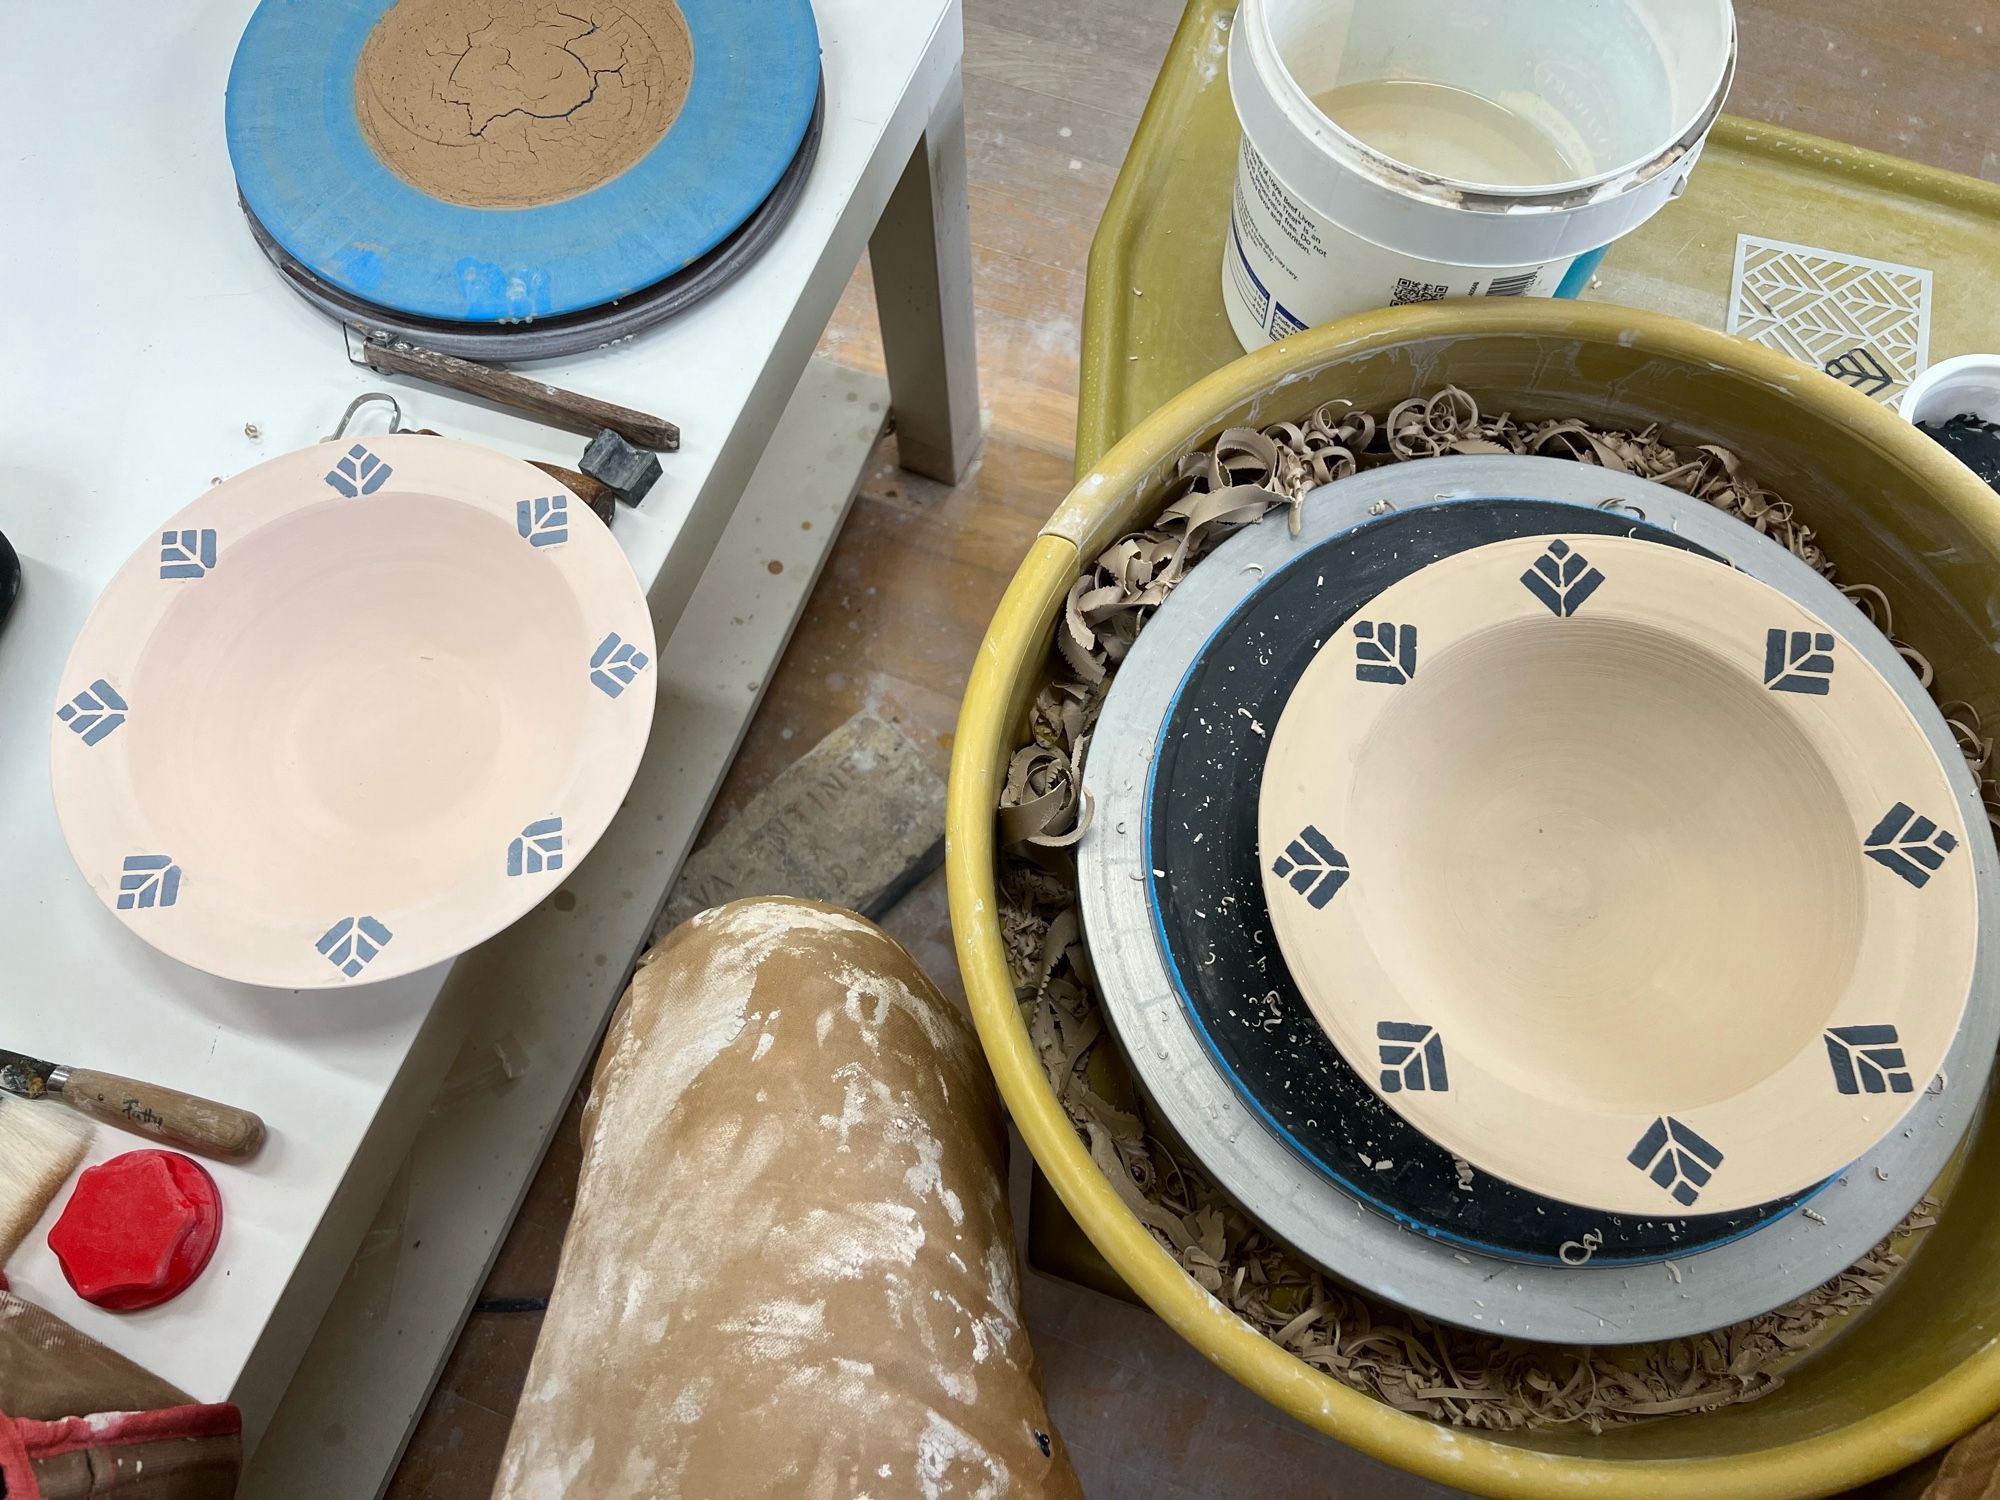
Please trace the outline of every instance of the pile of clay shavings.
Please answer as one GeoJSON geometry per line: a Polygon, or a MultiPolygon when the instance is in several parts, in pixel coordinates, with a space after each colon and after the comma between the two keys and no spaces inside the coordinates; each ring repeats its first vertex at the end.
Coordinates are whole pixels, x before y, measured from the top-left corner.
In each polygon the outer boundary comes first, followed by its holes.
{"type": "MultiPolygon", "coordinates": [[[[1778,1388],[1787,1361],[1816,1343],[1830,1323],[1870,1301],[1904,1262],[1897,1247],[1933,1223],[1927,1198],[1888,1239],[1840,1275],[1777,1311],[1699,1336],[1628,1348],[1561,1347],[1460,1330],[1370,1298],[1330,1279],[1274,1241],[1151,1133],[1145,1120],[1105,1100],[1085,1075],[1106,1030],[1079,925],[1071,848],[1089,824],[1080,771],[1106,687],[1152,612],[1200,558],[1236,529],[1289,505],[1295,532],[1304,495],[1314,487],[1380,464],[1452,454],[1517,454],[1567,458],[1664,483],[1745,521],[1839,584],[1835,568],[1789,502],[1759,486],[1730,451],[1708,445],[1685,454],[1663,442],[1656,431],[1606,432],[1577,421],[1525,422],[1483,415],[1467,393],[1452,387],[1396,406],[1383,420],[1335,402],[1301,422],[1225,432],[1210,450],[1185,456],[1169,501],[1153,526],[1120,538],[1080,575],[1068,598],[1047,683],[1032,709],[1031,740],[1014,755],[1000,801],[1001,925],[1025,1021],[1052,1085],[1096,1163],[1130,1209],[1201,1286],[1297,1358],[1403,1411],[1470,1428],[1516,1432],[1573,1423],[1592,1430],[1752,1400],[1778,1388]]],[[[1943,704],[1993,817],[1996,797],[1984,774],[1993,749],[1969,704],[1943,704]]],[[[1845,582],[1842,592],[1893,640],[1890,602],[1878,587],[1845,582]]],[[[1928,689],[1932,670],[1917,653],[1898,645],[1928,689]]],[[[1099,1067],[1118,1065],[1110,1047],[1099,1067]]]]}

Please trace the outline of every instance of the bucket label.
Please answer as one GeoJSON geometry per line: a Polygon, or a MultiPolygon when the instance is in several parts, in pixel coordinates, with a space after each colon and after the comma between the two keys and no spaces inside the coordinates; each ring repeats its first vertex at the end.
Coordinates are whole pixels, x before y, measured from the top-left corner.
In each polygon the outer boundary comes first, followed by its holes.
{"type": "Polygon", "coordinates": [[[1569,258],[1535,265],[1494,268],[1436,263],[1398,254],[1345,231],[1304,202],[1281,181],[1246,137],[1243,142],[1224,265],[1224,298],[1233,324],[1246,346],[1283,339],[1306,328],[1371,309],[1469,296],[1552,296],[1562,281],[1569,258]]]}

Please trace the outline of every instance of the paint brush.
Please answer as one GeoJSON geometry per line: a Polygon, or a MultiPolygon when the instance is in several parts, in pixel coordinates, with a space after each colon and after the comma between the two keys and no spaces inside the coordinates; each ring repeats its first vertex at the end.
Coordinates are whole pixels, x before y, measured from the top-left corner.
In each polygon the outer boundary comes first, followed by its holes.
{"type": "Polygon", "coordinates": [[[165,1087],[108,1074],[56,1064],[0,1049],[0,1090],[27,1100],[57,1100],[83,1116],[171,1147],[227,1162],[246,1162],[263,1146],[266,1127],[256,1114],[165,1087]]]}
{"type": "Polygon", "coordinates": [[[23,1241],[82,1160],[93,1133],[88,1123],[62,1112],[37,1110],[0,1096],[0,1263],[2,1267],[23,1241]]]}

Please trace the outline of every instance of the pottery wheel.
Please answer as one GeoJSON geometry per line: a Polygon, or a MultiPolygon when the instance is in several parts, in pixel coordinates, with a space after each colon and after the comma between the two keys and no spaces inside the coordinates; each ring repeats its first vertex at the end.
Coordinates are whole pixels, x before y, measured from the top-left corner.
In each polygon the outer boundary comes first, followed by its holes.
{"type": "Polygon", "coordinates": [[[310,6],[264,0],[246,26],[230,75],[224,126],[243,204],[275,245],[315,280],[392,314],[481,325],[575,315],[658,285],[720,247],[758,211],[798,156],[819,96],[818,35],[808,0],[587,0],[557,9],[518,0],[366,0],[354,6],[310,6]]]}
{"type": "Polygon", "coordinates": [[[779,234],[796,209],[817,156],[823,132],[825,101],[823,83],[808,130],[795,158],[771,194],[730,238],[679,272],[614,302],[566,315],[521,322],[479,323],[417,317],[395,312],[346,293],[315,276],[280,246],[245,205],[245,217],[258,246],[304,299],[339,322],[364,325],[463,359],[500,362],[556,358],[602,347],[633,336],[717,293],[744,272],[779,234]]]}
{"type": "Polygon", "coordinates": [[[1236,1091],[1306,1160],[1352,1194],[1398,1221],[1455,1245],[1515,1260],[1560,1263],[1560,1246],[1601,1234],[1595,1258],[1606,1264],[1656,1260],[1721,1243],[1788,1209],[1790,1200],[1728,1215],[1607,1215],[1520,1189],[1486,1173],[1465,1174],[1454,1157],[1378,1098],[1319,1027],[1282,956],[1264,897],[1257,814],[1271,732],[1324,641],[1341,639],[1351,614],[1392,583],[1445,556],[1511,536],[1536,535],[1552,527],[1580,534],[1611,534],[1694,551],[1682,538],[1622,515],[1550,502],[1485,500],[1392,513],[1347,533],[1273,577],[1212,634],[1172,700],[1150,777],[1146,879],[1159,941],[1192,1019],[1236,1091]]]}
{"type": "MultiPolygon", "coordinates": [[[[1108,1018],[1153,1106],[1220,1187],[1278,1236],[1336,1275],[1414,1310],[1467,1327],[1547,1339],[1606,1344],[1676,1336],[1719,1326],[1779,1305],[1850,1264],[1889,1230],[1948,1161],[1980,1095],[2000,1013],[1975,1006],[1945,1062],[1952,1086],[1813,1199],[1814,1221],[1784,1203],[1747,1215],[1634,1222],[1633,1216],[1582,1215],[1543,1237],[1540,1226],[1555,1206],[1473,1172],[1468,1193],[1452,1160],[1413,1131],[1398,1140],[1382,1133],[1400,1123],[1356,1078],[1352,1118],[1322,1063],[1345,1067],[1304,1009],[1277,981],[1229,1001],[1241,1014],[1226,1061],[1182,980],[1212,967],[1233,938],[1217,926],[1197,934],[1201,946],[1168,935],[1151,893],[1215,870],[1213,903],[1190,906],[1213,919],[1225,896],[1251,900],[1224,887],[1220,848],[1164,837],[1148,800],[1149,768],[1219,626],[1284,582],[1288,563],[1311,585],[1320,574],[1307,554],[1399,504],[1526,493],[1564,503],[1567,529],[1632,529],[1642,519],[1823,611],[1841,597],[1809,568],[1728,516],[1646,481],[1552,460],[1456,458],[1378,470],[1318,491],[1305,507],[1303,535],[1290,537],[1282,517],[1244,531],[1196,569],[1149,624],[1114,683],[1084,771],[1096,817],[1078,852],[1083,920],[1108,1018]],[[1504,1277],[1514,1289],[1501,1310],[1491,1285],[1504,1277]],[[1617,496],[1622,517],[1596,508],[1617,496]],[[1668,1256],[1673,1268],[1635,1264],[1668,1256]]],[[[1860,647],[1914,711],[1929,701],[1888,644],[1876,635],[1860,647]]],[[[1983,927],[1975,990],[1994,983],[1997,948],[1983,927]]],[[[1972,778],[1953,775],[1962,817],[1978,816],[1972,778]]],[[[1998,878],[1989,842],[1973,849],[1983,888],[1998,878]]],[[[1317,621],[1304,623],[1306,646],[1325,635],[1317,621]]]]}

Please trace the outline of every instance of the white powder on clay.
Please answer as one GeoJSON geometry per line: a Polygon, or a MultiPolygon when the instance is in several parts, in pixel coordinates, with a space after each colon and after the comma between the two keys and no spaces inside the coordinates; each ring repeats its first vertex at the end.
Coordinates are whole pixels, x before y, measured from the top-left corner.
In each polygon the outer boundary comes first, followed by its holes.
{"type": "Polygon", "coordinates": [[[824,1300],[809,1304],[775,1300],[761,1307],[748,1319],[725,1320],[717,1325],[722,1331],[747,1335],[743,1348],[754,1359],[795,1361],[809,1346],[827,1338],[824,1300]]]}
{"type": "Polygon", "coordinates": [[[1011,1491],[1009,1469],[952,1422],[933,1412],[918,1441],[914,1467],[923,1500],[997,1500],[1011,1491]],[[970,1476],[959,1472],[968,1467],[980,1474],[976,1486],[968,1487],[970,1476]]]}
{"type": "Polygon", "coordinates": [[[913,1264],[926,1239],[914,1209],[903,1203],[879,1202],[858,1204],[834,1210],[817,1208],[792,1225],[779,1226],[770,1237],[772,1247],[800,1267],[807,1278],[840,1281],[856,1280],[880,1266],[913,1264]]]}
{"type": "MultiPolygon", "coordinates": [[[[728,908],[700,919],[669,956],[640,970],[586,1115],[587,1164],[558,1290],[509,1450],[499,1494],[714,1493],[722,1475],[747,1474],[797,1500],[853,1500],[859,1493],[1007,1496],[1044,1456],[991,1408],[1016,1403],[1025,1359],[999,1173],[980,1169],[992,1118],[948,1108],[945,1079],[977,1078],[977,1054],[964,1027],[915,979],[870,974],[869,950],[883,947],[873,928],[843,915],[774,902],[728,908]],[[866,1432],[867,1467],[837,1434],[866,1432]],[[580,1428],[596,1434],[595,1461],[571,1440],[580,1428]],[[828,946],[828,934],[866,935],[866,945],[828,946]],[[900,1484],[869,1478],[887,1456],[900,1484]]],[[[1028,1436],[1047,1415],[1033,1396],[1028,1436]]]]}

